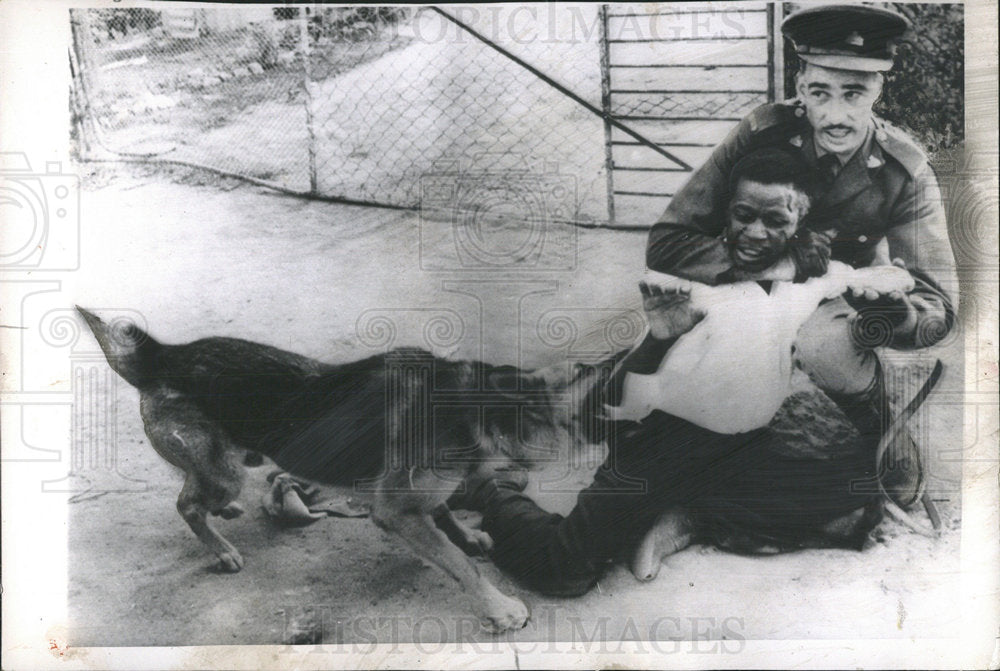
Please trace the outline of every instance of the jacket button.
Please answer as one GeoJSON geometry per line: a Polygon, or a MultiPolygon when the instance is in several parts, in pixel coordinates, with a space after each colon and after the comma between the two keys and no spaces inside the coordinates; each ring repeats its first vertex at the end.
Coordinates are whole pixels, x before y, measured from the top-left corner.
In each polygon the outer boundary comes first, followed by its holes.
{"type": "Polygon", "coordinates": [[[801,117],[805,115],[805,112],[804,108],[800,107],[796,107],[794,112],[797,117],[801,117]]]}
{"type": "Polygon", "coordinates": [[[867,242],[868,238],[864,235],[860,235],[859,237],[858,235],[858,242],[863,243],[867,242]]]}

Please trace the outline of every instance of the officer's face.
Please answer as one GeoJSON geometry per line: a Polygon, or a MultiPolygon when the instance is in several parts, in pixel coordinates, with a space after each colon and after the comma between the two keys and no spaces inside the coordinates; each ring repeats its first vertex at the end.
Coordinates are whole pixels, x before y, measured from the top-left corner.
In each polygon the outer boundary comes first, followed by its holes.
{"type": "Polygon", "coordinates": [[[729,221],[726,237],[729,243],[730,256],[736,266],[749,270],[760,270],[768,267],[778,260],[787,250],[788,240],[795,233],[804,205],[805,196],[791,185],[783,184],[764,184],[741,178],[731,200],[729,208],[729,221]]]}
{"type": "Polygon", "coordinates": [[[797,79],[798,94],[805,107],[808,119],[814,131],[817,146],[826,152],[844,155],[852,153],[863,144],[872,115],[872,108],[881,91],[882,76],[876,73],[831,69],[808,63],[797,79]]]}

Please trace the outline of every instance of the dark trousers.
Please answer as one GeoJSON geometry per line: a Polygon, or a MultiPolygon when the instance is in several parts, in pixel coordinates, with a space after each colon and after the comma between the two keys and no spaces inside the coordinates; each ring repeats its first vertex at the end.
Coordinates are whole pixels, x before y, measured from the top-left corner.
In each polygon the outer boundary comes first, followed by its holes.
{"type": "Polygon", "coordinates": [[[547,512],[522,493],[493,480],[484,485],[482,527],[494,540],[493,559],[498,565],[542,593],[566,596],[586,593],[616,557],[632,549],[664,510],[680,505],[707,522],[707,528],[754,531],[781,547],[798,546],[827,522],[867,505],[872,495],[851,493],[850,481],[872,478],[873,455],[854,451],[823,460],[784,455],[774,447],[775,435],[766,428],[743,434],[721,435],[658,411],[640,423],[620,422],[611,427],[608,438],[609,454],[590,486],[580,492],[574,509],[567,517],[547,512]]]}

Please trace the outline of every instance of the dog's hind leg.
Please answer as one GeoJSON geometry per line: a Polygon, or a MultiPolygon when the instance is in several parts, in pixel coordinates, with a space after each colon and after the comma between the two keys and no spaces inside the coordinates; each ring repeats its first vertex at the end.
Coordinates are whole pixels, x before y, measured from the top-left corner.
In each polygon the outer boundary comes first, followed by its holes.
{"type": "Polygon", "coordinates": [[[382,528],[402,538],[418,556],[435,564],[457,581],[472,600],[472,608],[484,628],[496,633],[524,627],[529,616],[528,608],[521,600],[503,594],[486,577],[481,575],[476,565],[436,527],[432,514],[437,506],[428,503],[426,494],[394,493],[379,492],[376,496],[371,518],[382,528]]]}
{"type": "Polygon", "coordinates": [[[186,479],[177,501],[177,510],[194,532],[220,559],[222,569],[227,572],[237,572],[243,567],[243,560],[238,551],[210,525],[206,515],[211,514],[230,519],[239,515],[243,510],[235,501],[242,487],[245,471],[241,463],[243,451],[231,445],[219,428],[190,402],[179,395],[168,390],[159,390],[141,395],[141,410],[147,435],[154,449],[165,459],[185,472],[186,479]]]}
{"type": "Polygon", "coordinates": [[[222,515],[228,504],[205,505],[211,498],[206,496],[202,486],[199,482],[199,476],[193,473],[188,473],[177,501],[177,510],[198,537],[219,559],[222,570],[226,572],[237,572],[243,568],[244,560],[236,548],[210,525],[207,518],[208,512],[217,512],[222,515]]]}

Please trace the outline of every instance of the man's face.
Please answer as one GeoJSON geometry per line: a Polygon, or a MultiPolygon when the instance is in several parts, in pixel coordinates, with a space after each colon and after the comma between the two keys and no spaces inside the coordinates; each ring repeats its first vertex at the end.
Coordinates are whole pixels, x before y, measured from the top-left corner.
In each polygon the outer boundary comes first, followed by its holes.
{"type": "Polygon", "coordinates": [[[881,91],[882,77],[876,73],[831,69],[807,63],[805,69],[797,76],[797,91],[805,107],[808,119],[813,129],[817,147],[834,154],[850,155],[863,144],[872,115],[872,108],[881,91]]]}
{"type": "Polygon", "coordinates": [[[763,184],[742,178],[738,183],[729,207],[729,220],[726,237],[730,244],[729,248],[731,257],[735,265],[743,269],[753,271],[767,268],[786,253],[789,239],[795,233],[803,206],[804,194],[788,184],[763,184]]]}

